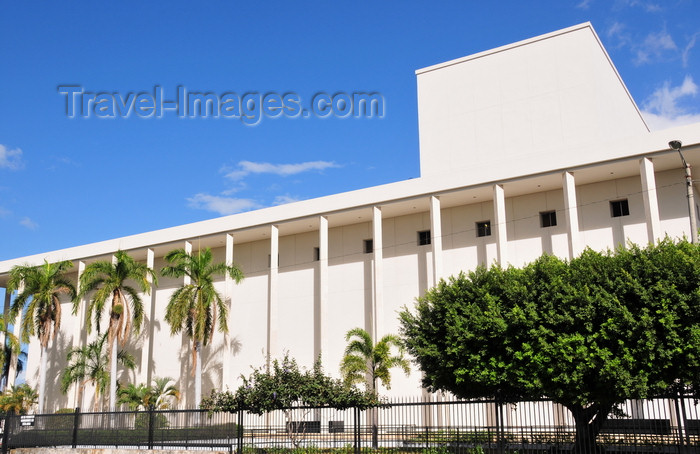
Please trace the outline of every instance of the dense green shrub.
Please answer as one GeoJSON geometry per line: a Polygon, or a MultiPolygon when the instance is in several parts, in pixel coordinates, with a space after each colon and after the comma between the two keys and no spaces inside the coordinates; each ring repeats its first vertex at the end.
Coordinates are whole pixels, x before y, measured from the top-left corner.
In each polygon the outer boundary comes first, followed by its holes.
{"type": "MultiPolygon", "coordinates": [[[[149,413],[140,413],[136,415],[135,424],[135,429],[147,429],[149,422],[149,413]]],[[[157,413],[153,415],[153,420],[154,428],[158,429],[163,428],[167,428],[169,424],[167,419],[165,415],[157,413]]]]}

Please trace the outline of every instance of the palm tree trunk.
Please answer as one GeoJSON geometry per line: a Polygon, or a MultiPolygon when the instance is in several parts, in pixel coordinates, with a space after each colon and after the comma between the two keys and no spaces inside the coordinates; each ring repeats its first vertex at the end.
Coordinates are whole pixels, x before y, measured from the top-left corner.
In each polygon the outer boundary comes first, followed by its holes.
{"type": "Polygon", "coordinates": [[[195,359],[196,363],[195,372],[195,405],[198,409],[201,401],[202,375],[202,369],[201,346],[201,342],[197,341],[195,344],[195,353],[196,357],[195,359]]]}
{"type": "Polygon", "coordinates": [[[117,370],[117,336],[115,335],[112,340],[110,363],[110,388],[109,407],[109,411],[115,411],[116,405],[116,392],[117,370]]]}
{"type": "Polygon", "coordinates": [[[38,414],[44,414],[45,390],[46,381],[47,365],[47,354],[45,346],[41,346],[40,353],[40,371],[38,403],[38,414]]]}

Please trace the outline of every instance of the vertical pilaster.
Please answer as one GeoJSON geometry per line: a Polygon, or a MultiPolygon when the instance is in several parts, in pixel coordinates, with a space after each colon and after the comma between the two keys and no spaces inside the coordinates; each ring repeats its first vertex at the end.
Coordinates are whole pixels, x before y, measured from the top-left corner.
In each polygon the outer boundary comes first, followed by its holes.
{"type": "MultiPolygon", "coordinates": [[[[222,365],[223,370],[222,375],[222,388],[229,385],[232,387],[233,383],[230,382],[231,354],[231,343],[228,331],[224,336],[223,356],[222,365]]],[[[227,325],[230,330],[231,324],[231,320],[234,280],[226,273],[225,282],[225,293],[224,297],[228,310],[227,325]]],[[[225,258],[225,262],[228,267],[234,264],[233,256],[234,252],[234,236],[228,232],[226,235],[225,258]]]]}
{"type": "Polygon", "coordinates": [[[562,175],[562,182],[564,201],[565,214],[567,225],[569,258],[572,259],[579,255],[581,251],[581,244],[579,228],[578,213],[575,180],[574,175],[570,172],[564,172],[562,175]]]}
{"type": "MultiPolygon", "coordinates": [[[[86,317],[87,309],[84,299],[81,298],[78,302],[78,324],[76,325],[73,337],[73,347],[76,348],[87,344],[87,322],[86,317]]],[[[85,261],[80,260],[77,267],[78,271],[77,277],[76,288],[77,293],[79,294],[81,290],[80,281],[86,267],[85,261]]],[[[83,408],[83,397],[79,390],[79,386],[75,385],[74,388],[74,401],[73,408],[78,407],[83,408]]]]}
{"type": "Polygon", "coordinates": [[[382,213],[380,207],[376,206],[373,209],[373,245],[374,267],[374,302],[372,314],[372,337],[375,342],[383,336],[382,327],[382,321],[384,310],[383,299],[383,250],[382,227],[382,213]]]}
{"type": "Polygon", "coordinates": [[[319,271],[318,275],[319,279],[318,287],[319,293],[317,317],[315,335],[315,347],[314,358],[318,358],[321,354],[322,363],[324,363],[328,353],[326,335],[329,287],[328,280],[328,250],[329,246],[328,237],[328,218],[325,216],[319,216],[319,271]]]}
{"type": "Polygon", "coordinates": [[[507,253],[508,249],[507,240],[506,215],[505,199],[503,186],[496,183],[493,187],[493,197],[495,221],[495,227],[497,251],[497,260],[499,264],[503,266],[507,265],[508,261],[507,253]]]}
{"type": "Polygon", "coordinates": [[[645,211],[645,215],[648,237],[648,242],[652,244],[661,236],[660,220],[653,162],[650,158],[642,158],[640,161],[640,174],[641,178],[643,199],[645,211]]]}
{"type": "MultiPolygon", "coordinates": [[[[147,280],[151,286],[150,294],[143,296],[144,301],[148,302],[148,317],[146,326],[144,327],[145,331],[141,354],[141,361],[140,374],[142,379],[146,382],[147,386],[151,386],[152,372],[151,368],[153,348],[152,340],[154,336],[155,299],[155,290],[151,276],[147,274],[147,280]]],[[[155,267],[155,250],[148,247],[146,264],[149,269],[153,270],[155,267]]]]}
{"type": "Polygon", "coordinates": [[[431,233],[432,236],[431,241],[432,251],[433,271],[432,282],[433,286],[437,285],[442,275],[442,265],[443,261],[442,254],[442,239],[441,218],[440,199],[436,196],[431,196],[430,201],[431,233]]]}
{"type": "Polygon", "coordinates": [[[267,343],[267,354],[268,368],[270,360],[278,354],[277,347],[278,299],[278,268],[279,246],[279,228],[275,225],[270,225],[270,260],[268,296],[267,343]]]}

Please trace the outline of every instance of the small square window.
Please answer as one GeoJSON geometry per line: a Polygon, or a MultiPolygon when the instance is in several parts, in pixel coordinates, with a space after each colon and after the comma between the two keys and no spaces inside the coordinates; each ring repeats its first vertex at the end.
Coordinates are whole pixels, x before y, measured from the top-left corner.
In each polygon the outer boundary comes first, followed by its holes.
{"type": "Polygon", "coordinates": [[[491,227],[490,220],[486,220],[488,221],[481,221],[476,223],[476,227],[477,237],[481,237],[490,236],[491,234],[491,227]]]}
{"type": "Polygon", "coordinates": [[[629,207],[627,198],[622,200],[614,201],[610,201],[610,206],[611,216],[614,217],[629,216],[629,207]]]}
{"type": "Polygon", "coordinates": [[[366,254],[373,253],[373,239],[367,239],[363,240],[363,252],[366,254]]]}
{"type": "Polygon", "coordinates": [[[430,230],[425,230],[427,231],[421,231],[417,232],[418,234],[418,244],[419,246],[426,245],[430,245],[431,243],[431,234],[430,230]]]}
{"type": "Polygon", "coordinates": [[[540,212],[540,216],[541,226],[543,228],[557,226],[556,211],[548,211],[546,212],[540,212]]]}
{"type": "Polygon", "coordinates": [[[313,261],[319,261],[320,259],[320,248],[318,247],[314,247],[313,256],[313,261]]]}

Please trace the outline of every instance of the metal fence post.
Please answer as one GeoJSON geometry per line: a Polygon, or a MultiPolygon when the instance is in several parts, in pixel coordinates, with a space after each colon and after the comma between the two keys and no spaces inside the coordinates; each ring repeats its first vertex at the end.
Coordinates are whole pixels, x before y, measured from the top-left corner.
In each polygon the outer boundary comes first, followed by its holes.
{"type": "Polygon", "coordinates": [[[244,434],[243,429],[243,410],[239,408],[238,413],[238,425],[236,429],[237,431],[237,453],[242,454],[243,450],[243,438],[244,434]]]}
{"type": "Polygon", "coordinates": [[[499,453],[504,453],[504,439],[503,414],[503,403],[497,398],[496,405],[496,426],[497,444],[497,448],[499,453]]]}
{"type": "Polygon", "coordinates": [[[684,451],[683,445],[684,447],[683,424],[683,420],[681,417],[679,405],[679,400],[680,392],[674,398],[674,403],[676,415],[677,423],[677,427],[679,447],[679,453],[684,451]]]}
{"type": "Polygon", "coordinates": [[[148,409],[148,449],[151,450],[153,449],[154,441],[154,406],[149,404],[148,409]]]}
{"type": "Polygon", "coordinates": [[[77,446],[78,431],[80,415],[80,407],[75,408],[73,424],[72,439],[72,447],[74,450],[77,446]]]}
{"type": "Polygon", "coordinates": [[[4,427],[2,439],[2,446],[1,448],[2,454],[8,454],[8,447],[9,433],[11,429],[11,419],[12,417],[9,412],[5,413],[4,420],[4,427]]]}
{"type": "Polygon", "coordinates": [[[354,454],[360,454],[360,428],[359,423],[360,415],[360,411],[358,407],[354,407],[354,425],[353,429],[354,433],[354,454]]]}

